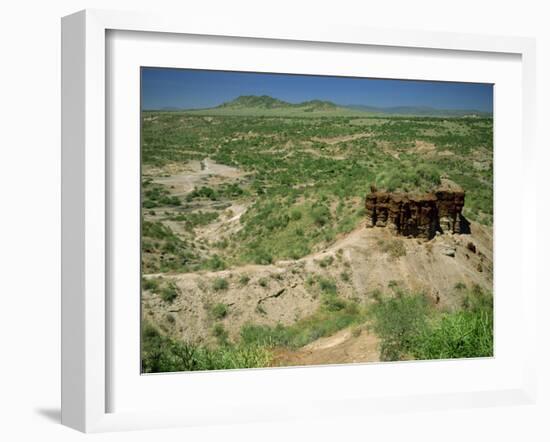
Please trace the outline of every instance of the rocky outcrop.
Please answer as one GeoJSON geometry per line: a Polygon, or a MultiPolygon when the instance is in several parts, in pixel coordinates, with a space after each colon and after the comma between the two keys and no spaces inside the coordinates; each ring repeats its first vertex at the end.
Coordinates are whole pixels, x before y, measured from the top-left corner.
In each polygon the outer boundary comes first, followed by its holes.
{"type": "Polygon", "coordinates": [[[466,221],[462,215],[465,194],[462,188],[451,181],[445,179],[440,186],[431,192],[426,193],[394,192],[378,191],[372,187],[371,193],[366,196],[365,206],[368,227],[386,227],[402,235],[430,239],[438,232],[465,233],[467,230],[466,221]]]}

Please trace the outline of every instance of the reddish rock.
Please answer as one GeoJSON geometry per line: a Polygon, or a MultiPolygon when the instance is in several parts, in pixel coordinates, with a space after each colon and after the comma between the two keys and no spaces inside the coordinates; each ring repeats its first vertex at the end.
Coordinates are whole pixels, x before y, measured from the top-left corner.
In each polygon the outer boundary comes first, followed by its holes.
{"type": "Polygon", "coordinates": [[[402,235],[431,239],[439,231],[455,233],[461,233],[463,229],[464,219],[461,214],[464,203],[464,191],[453,182],[446,180],[442,185],[433,191],[425,194],[397,192],[374,191],[367,195],[365,203],[367,222],[367,227],[387,227],[402,235]]]}

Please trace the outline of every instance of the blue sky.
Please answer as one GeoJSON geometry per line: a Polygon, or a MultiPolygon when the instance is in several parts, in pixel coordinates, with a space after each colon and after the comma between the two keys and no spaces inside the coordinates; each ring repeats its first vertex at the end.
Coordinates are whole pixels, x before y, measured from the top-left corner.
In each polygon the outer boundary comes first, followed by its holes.
{"type": "Polygon", "coordinates": [[[342,105],[365,105],[381,107],[404,106],[426,106],[442,109],[469,109],[493,112],[493,89],[491,84],[396,80],[275,74],[157,68],[142,68],[142,109],[159,109],[169,107],[175,107],[187,109],[213,107],[242,95],[267,95],[293,103],[315,99],[326,100],[342,105]]]}

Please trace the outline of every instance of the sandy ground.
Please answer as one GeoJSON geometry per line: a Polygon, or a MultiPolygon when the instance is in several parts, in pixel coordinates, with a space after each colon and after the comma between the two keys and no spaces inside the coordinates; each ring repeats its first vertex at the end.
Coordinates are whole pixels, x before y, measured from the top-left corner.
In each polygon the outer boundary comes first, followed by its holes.
{"type": "Polygon", "coordinates": [[[208,158],[202,161],[191,161],[185,164],[184,167],[175,174],[164,177],[162,176],[153,178],[155,182],[165,185],[170,189],[171,193],[177,196],[184,196],[193,190],[196,186],[203,185],[213,178],[217,178],[221,181],[232,181],[245,176],[245,173],[236,168],[216,163],[208,158]]]}
{"type": "Polygon", "coordinates": [[[295,351],[284,349],[277,349],[274,353],[275,355],[273,365],[278,366],[324,365],[338,363],[342,364],[349,363],[354,363],[377,362],[380,360],[378,347],[379,339],[373,334],[369,332],[366,328],[359,330],[360,334],[356,335],[348,328],[338,332],[332,336],[321,338],[295,351]]]}

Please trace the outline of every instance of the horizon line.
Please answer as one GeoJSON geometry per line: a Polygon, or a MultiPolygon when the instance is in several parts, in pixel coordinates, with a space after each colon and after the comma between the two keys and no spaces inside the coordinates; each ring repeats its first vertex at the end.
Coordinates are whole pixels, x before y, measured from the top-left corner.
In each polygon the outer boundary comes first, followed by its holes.
{"type": "Polygon", "coordinates": [[[284,100],[271,95],[261,94],[262,95],[250,94],[245,95],[238,95],[229,100],[220,102],[214,106],[204,107],[163,106],[142,108],[141,111],[154,110],[166,110],[171,109],[183,111],[203,110],[214,109],[224,104],[229,103],[243,97],[255,97],[259,98],[264,97],[280,101],[287,104],[296,105],[317,101],[334,104],[339,107],[348,108],[355,106],[369,107],[373,109],[389,110],[399,108],[410,108],[427,109],[439,111],[451,111],[456,112],[473,111],[485,114],[493,115],[493,110],[488,111],[475,108],[456,108],[440,107],[425,105],[410,105],[400,104],[389,106],[378,106],[366,103],[353,103],[343,104],[332,100],[314,99],[296,102],[284,100]]]}

